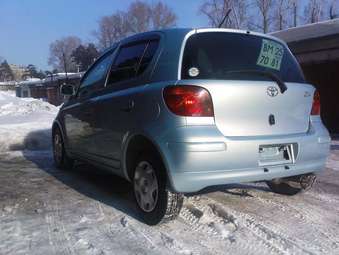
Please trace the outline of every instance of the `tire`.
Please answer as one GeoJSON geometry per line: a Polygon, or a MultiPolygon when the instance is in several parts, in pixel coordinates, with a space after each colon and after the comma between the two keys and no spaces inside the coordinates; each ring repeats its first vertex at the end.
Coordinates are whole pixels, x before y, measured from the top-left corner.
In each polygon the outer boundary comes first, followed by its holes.
{"type": "Polygon", "coordinates": [[[53,153],[54,163],[57,168],[61,169],[68,170],[72,169],[74,164],[74,160],[68,157],[65,150],[64,141],[61,132],[59,128],[56,128],[53,133],[52,141],[53,147],[53,153]]]}
{"type": "Polygon", "coordinates": [[[316,179],[315,175],[311,174],[306,174],[304,175],[296,176],[288,178],[284,178],[276,180],[268,181],[266,183],[271,190],[275,193],[284,195],[288,195],[290,196],[295,195],[303,191],[307,191],[307,190],[311,189],[316,179]]]}
{"type": "Polygon", "coordinates": [[[133,165],[134,166],[133,179],[133,185],[134,197],[142,219],[147,225],[153,225],[162,224],[175,219],[179,215],[183,202],[183,195],[179,193],[174,193],[167,189],[167,177],[166,172],[160,160],[155,157],[151,154],[145,154],[137,159],[133,165]]]}

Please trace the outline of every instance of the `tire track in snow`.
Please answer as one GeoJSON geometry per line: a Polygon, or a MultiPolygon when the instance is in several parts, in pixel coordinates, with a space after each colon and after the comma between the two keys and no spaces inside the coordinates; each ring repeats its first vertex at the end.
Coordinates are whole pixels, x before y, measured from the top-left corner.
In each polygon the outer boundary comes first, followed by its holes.
{"type": "MultiPolygon", "coordinates": [[[[96,202],[99,213],[104,220],[100,228],[100,235],[104,236],[109,242],[123,240],[122,246],[126,246],[127,245],[131,250],[139,248],[134,244],[143,244],[142,250],[143,249],[147,250],[146,254],[154,253],[155,254],[191,254],[193,253],[182,240],[178,240],[169,233],[171,229],[171,224],[167,225],[168,224],[150,227],[137,220],[127,216],[123,213],[114,214],[113,217],[105,214],[104,210],[100,202],[96,202]],[[132,244],[132,248],[128,246],[132,244]]],[[[137,253],[141,253],[139,249],[137,253]]]]}
{"type": "MultiPolygon", "coordinates": [[[[317,214],[316,209],[310,210],[306,209],[308,205],[303,205],[301,209],[290,201],[287,205],[285,199],[279,195],[270,198],[262,197],[256,192],[251,192],[252,198],[258,199],[258,201],[267,205],[272,205],[277,207],[284,212],[286,212],[290,217],[294,217],[301,221],[302,224],[307,226],[313,229],[312,233],[318,233],[324,237],[320,238],[318,243],[321,247],[313,244],[307,243],[309,244],[304,243],[304,245],[308,247],[312,250],[323,253],[332,251],[339,248],[338,236],[335,234],[337,230],[334,230],[334,234],[330,233],[329,228],[327,228],[325,232],[322,228],[322,225],[319,226],[319,222],[323,219],[323,214],[317,214]],[[312,211],[311,215],[307,212],[312,211]],[[274,198],[277,202],[273,200],[274,198]]],[[[313,196],[311,191],[296,195],[299,196],[313,196]]],[[[288,232],[290,230],[283,227],[284,232],[288,232]]],[[[305,202],[302,199],[301,202],[305,202]]]]}
{"type": "Polygon", "coordinates": [[[45,218],[46,221],[48,225],[49,240],[53,247],[54,254],[56,254],[71,255],[76,254],[73,246],[70,242],[70,239],[66,231],[65,226],[60,216],[59,209],[58,201],[54,201],[54,205],[48,204],[47,207],[48,212],[46,213],[45,218]]]}
{"type": "MultiPolygon", "coordinates": [[[[289,197],[278,195],[269,198],[260,196],[260,193],[256,192],[250,192],[251,198],[244,197],[244,199],[249,199],[247,200],[255,199],[259,202],[269,206],[273,206],[284,212],[291,217],[295,218],[299,221],[301,221],[301,224],[313,229],[310,233],[318,233],[324,237],[320,238],[318,244],[320,245],[314,245],[315,238],[312,243],[307,243],[304,241],[299,239],[294,242],[300,242],[304,244],[302,245],[309,248],[307,249],[318,253],[321,252],[321,253],[330,252],[339,247],[338,239],[336,240],[337,234],[330,234],[329,229],[323,230],[322,225],[320,226],[316,219],[322,220],[323,215],[315,216],[316,212],[316,208],[312,210],[312,215],[309,215],[307,208],[307,205],[302,207],[302,209],[298,209],[291,201],[286,202],[285,198],[289,199],[289,197]]],[[[278,231],[287,233],[291,230],[283,225],[275,225],[276,230],[279,229],[278,231]]],[[[296,196],[310,195],[311,191],[299,194],[296,196]]],[[[267,222],[271,221],[271,219],[268,220],[267,222]]],[[[269,210],[273,210],[270,207],[269,210]]]]}
{"type": "MultiPolygon", "coordinates": [[[[225,208],[223,204],[213,198],[206,197],[206,202],[212,204],[217,207],[228,212],[228,214],[233,216],[239,223],[239,227],[244,227],[250,231],[261,240],[265,247],[275,253],[282,254],[291,254],[289,253],[298,254],[312,254],[312,252],[302,247],[295,241],[290,239],[290,238],[274,227],[270,226],[270,227],[266,226],[260,219],[253,217],[245,213],[233,210],[229,208],[225,208]]],[[[305,247],[309,246],[305,244],[305,247]]]]}
{"type": "MultiPolygon", "coordinates": [[[[239,237],[239,232],[241,228],[241,225],[233,215],[229,213],[223,208],[215,206],[215,203],[205,197],[204,197],[198,201],[189,199],[184,205],[180,217],[189,225],[191,230],[201,233],[204,233],[204,240],[209,247],[211,241],[216,241],[222,242],[230,254],[234,253],[249,254],[257,253],[258,254],[265,254],[260,246],[251,244],[244,236],[239,237]]],[[[267,254],[274,253],[278,254],[279,251],[270,246],[264,245],[268,250],[267,254]]],[[[261,239],[257,238],[258,240],[262,241],[261,239]]]]}
{"type": "MultiPolygon", "coordinates": [[[[299,213],[304,215],[303,219],[302,219],[304,224],[311,228],[312,228],[314,233],[318,233],[323,237],[319,239],[319,235],[315,235],[318,237],[313,241],[318,241],[317,243],[321,245],[321,250],[313,245],[315,250],[319,250],[318,252],[327,253],[339,248],[339,241],[337,233],[338,231],[337,229],[333,229],[333,230],[327,225],[326,231],[323,230],[324,225],[320,223],[323,219],[323,214],[318,214],[315,209],[308,211],[312,211],[312,214],[308,213],[307,206],[307,205],[301,209],[297,206],[293,205],[295,204],[290,203],[288,206],[299,213]],[[329,230],[331,229],[332,231],[329,230]]],[[[308,244],[308,246],[312,246],[312,245],[308,244]]]]}
{"type": "Polygon", "coordinates": [[[145,254],[153,254],[157,247],[151,239],[151,238],[137,229],[134,225],[130,219],[122,213],[114,213],[108,216],[104,211],[100,202],[96,201],[96,207],[103,221],[99,223],[97,228],[99,232],[100,236],[105,238],[107,242],[112,243],[117,243],[120,248],[124,250],[128,249],[130,253],[145,254]],[[144,247],[140,248],[135,244],[142,243],[144,247]],[[121,239],[124,242],[120,242],[121,239]],[[145,249],[145,251],[142,250],[145,249]]]}
{"type": "MultiPolygon", "coordinates": [[[[230,237],[229,233],[223,233],[219,232],[215,226],[219,223],[220,224],[224,224],[222,218],[216,216],[211,213],[211,208],[205,205],[201,205],[193,202],[194,201],[187,201],[184,205],[179,216],[189,225],[191,230],[208,234],[209,236],[213,236],[213,238],[217,238],[220,240],[224,240],[230,237]]],[[[234,225],[234,229],[236,230],[236,225],[234,225]]]]}

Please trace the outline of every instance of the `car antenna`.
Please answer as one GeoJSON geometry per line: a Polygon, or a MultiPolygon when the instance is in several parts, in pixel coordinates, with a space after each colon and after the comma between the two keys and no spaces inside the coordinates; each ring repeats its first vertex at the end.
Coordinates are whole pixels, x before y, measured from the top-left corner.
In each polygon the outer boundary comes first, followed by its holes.
{"type": "Polygon", "coordinates": [[[228,9],[223,19],[220,23],[218,27],[219,28],[221,28],[224,23],[229,16],[229,15],[232,10],[233,9],[228,9]]]}

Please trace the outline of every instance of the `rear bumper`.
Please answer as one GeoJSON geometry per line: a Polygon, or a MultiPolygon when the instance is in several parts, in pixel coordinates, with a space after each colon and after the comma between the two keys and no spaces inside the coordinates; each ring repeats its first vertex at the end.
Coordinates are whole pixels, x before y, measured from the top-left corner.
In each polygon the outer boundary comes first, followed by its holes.
{"type": "Polygon", "coordinates": [[[330,138],[328,132],[319,119],[314,119],[311,123],[310,129],[308,133],[304,134],[263,137],[242,137],[232,138],[224,137],[215,125],[205,126],[187,126],[176,129],[171,132],[158,143],[164,159],[170,181],[171,187],[174,191],[186,193],[198,191],[209,186],[243,182],[247,182],[269,180],[320,171],[324,168],[327,157],[329,153],[330,143],[330,138]],[[298,143],[298,153],[294,164],[286,164],[270,166],[260,166],[258,149],[260,145],[277,144],[285,144],[298,143]]]}
{"type": "Polygon", "coordinates": [[[277,178],[279,178],[317,172],[323,169],[325,161],[318,161],[318,160],[301,164],[289,165],[287,170],[283,165],[267,167],[263,168],[257,167],[258,168],[242,169],[197,173],[192,172],[190,173],[173,173],[172,178],[174,184],[173,189],[178,192],[182,192],[186,193],[198,191],[206,187],[210,186],[235,183],[271,180],[277,178]]]}

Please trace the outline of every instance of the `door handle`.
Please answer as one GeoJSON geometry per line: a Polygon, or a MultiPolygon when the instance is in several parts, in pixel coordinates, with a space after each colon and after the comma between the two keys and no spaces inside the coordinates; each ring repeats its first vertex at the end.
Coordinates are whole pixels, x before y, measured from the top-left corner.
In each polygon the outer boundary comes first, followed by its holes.
{"type": "Polygon", "coordinates": [[[125,105],[127,106],[122,107],[121,110],[125,112],[131,112],[134,107],[134,102],[133,100],[129,100],[127,104],[125,105]]]}

